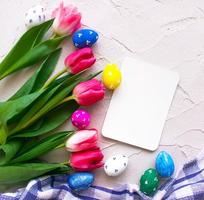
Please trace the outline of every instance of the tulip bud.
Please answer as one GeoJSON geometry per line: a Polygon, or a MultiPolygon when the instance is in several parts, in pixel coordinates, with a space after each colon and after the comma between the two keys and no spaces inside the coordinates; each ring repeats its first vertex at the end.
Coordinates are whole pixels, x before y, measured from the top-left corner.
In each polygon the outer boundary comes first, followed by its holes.
{"type": "Polygon", "coordinates": [[[72,34],[81,27],[81,13],[78,12],[77,8],[71,5],[67,6],[64,7],[64,6],[62,2],[59,7],[55,9],[52,13],[52,17],[55,18],[53,24],[53,31],[58,35],[70,35],[72,34]]]}
{"type": "Polygon", "coordinates": [[[80,49],[75,51],[66,57],[66,58],[64,62],[65,65],[69,70],[72,74],[76,74],[86,69],[91,67],[95,62],[96,60],[94,56],[91,48],[87,47],[87,48],[80,49]]]}
{"type": "Polygon", "coordinates": [[[76,152],[71,154],[70,159],[70,163],[71,167],[72,167],[77,171],[89,171],[98,168],[102,167],[104,163],[103,164],[103,160],[102,162],[104,156],[99,148],[96,148],[98,149],[84,151],[80,152],[76,152]]]}
{"type": "Polygon", "coordinates": [[[91,105],[97,102],[98,101],[103,99],[105,94],[105,89],[101,81],[100,81],[96,79],[92,79],[84,82],[79,83],[74,89],[73,91],[73,95],[78,103],[78,104],[82,106],[86,106],[91,105]]]}
{"type": "Polygon", "coordinates": [[[71,136],[66,142],[66,149],[70,152],[76,152],[85,150],[90,149],[96,148],[97,146],[98,135],[98,131],[95,129],[87,129],[89,130],[84,130],[76,131],[76,133],[71,136]]]}

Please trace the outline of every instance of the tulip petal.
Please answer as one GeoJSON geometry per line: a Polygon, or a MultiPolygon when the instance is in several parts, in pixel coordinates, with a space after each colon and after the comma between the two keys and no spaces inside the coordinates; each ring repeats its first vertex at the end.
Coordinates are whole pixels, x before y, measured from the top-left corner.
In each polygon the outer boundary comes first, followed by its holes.
{"type": "Polygon", "coordinates": [[[88,106],[93,104],[103,99],[104,97],[104,92],[100,91],[92,90],[88,90],[90,91],[84,92],[84,93],[80,95],[80,99],[78,99],[78,103],[82,106],[88,106]]]}
{"type": "Polygon", "coordinates": [[[75,51],[68,56],[66,57],[65,61],[65,65],[71,67],[77,64],[77,62],[83,60],[83,59],[92,58],[93,56],[93,54],[92,49],[87,47],[87,48],[80,49],[75,51]]]}
{"type": "Polygon", "coordinates": [[[97,132],[97,130],[95,129],[90,129],[86,130],[77,131],[77,133],[71,138],[70,139],[74,144],[78,144],[84,142],[91,142],[93,139],[96,140],[98,135],[97,132]],[[75,136],[77,137],[74,137],[75,136]]]}
{"type": "Polygon", "coordinates": [[[90,149],[96,149],[97,145],[98,135],[98,131],[95,129],[87,129],[89,130],[84,130],[78,131],[67,140],[66,145],[67,150],[72,151],[70,152],[75,152],[90,149]]]}
{"type": "Polygon", "coordinates": [[[96,79],[93,79],[88,81],[82,82],[75,87],[73,93],[78,95],[75,96],[85,93],[83,92],[86,92],[90,90],[94,91],[94,90],[98,91],[96,90],[100,91],[101,89],[104,90],[104,87],[102,83],[96,79]]]}
{"type": "Polygon", "coordinates": [[[75,87],[73,91],[73,95],[75,96],[76,100],[80,105],[85,106],[91,105],[97,102],[98,101],[103,99],[105,95],[105,89],[101,81],[98,81],[97,79],[93,79],[88,81],[82,82],[75,87]]]}
{"type": "Polygon", "coordinates": [[[72,153],[70,159],[70,165],[75,169],[79,171],[87,171],[95,169],[100,167],[104,164],[103,163],[102,161],[104,156],[99,148],[98,148],[94,150],[85,151],[81,152],[72,153]]]}
{"type": "Polygon", "coordinates": [[[90,67],[95,63],[96,59],[93,57],[94,58],[90,58],[82,60],[76,64],[76,65],[71,68],[70,69],[71,73],[76,74],[90,67]]]}
{"type": "Polygon", "coordinates": [[[53,29],[55,33],[60,35],[64,35],[68,34],[69,35],[71,34],[79,28],[81,27],[81,15],[78,11],[77,8],[71,5],[67,6],[64,6],[63,2],[62,2],[59,7],[55,9],[52,13],[52,17],[55,18],[53,25],[53,29]]]}

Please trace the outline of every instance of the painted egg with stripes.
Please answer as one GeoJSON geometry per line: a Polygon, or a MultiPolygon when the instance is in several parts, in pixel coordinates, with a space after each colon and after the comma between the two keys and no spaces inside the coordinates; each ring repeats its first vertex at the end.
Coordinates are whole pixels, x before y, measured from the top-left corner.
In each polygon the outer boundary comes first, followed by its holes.
{"type": "Polygon", "coordinates": [[[157,171],[155,169],[149,168],[151,169],[147,169],[141,177],[140,180],[140,191],[149,196],[152,196],[156,191],[159,185],[159,180],[157,175],[157,171]]]}
{"type": "Polygon", "coordinates": [[[27,28],[31,28],[32,27],[40,24],[44,22],[45,22],[46,18],[46,14],[45,9],[43,6],[39,5],[35,6],[29,9],[25,14],[25,24],[27,28]]]}
{"type": "Polygon", "coordinates": [[[92,45],[94,45],[98,39],[98,37],[99,37],[97,32],[91,29],[82,29],[78,31],[77,31],[73,34],[72,39],[74,46],[77,48],[92,47],[92,45]]]}
{"type": "Polygon", "coordinates": [[[113,156],[108,159],[107,160],[104,165],[104,169],[105,173],[109,176],[117,176],[124,172],[127,167],[128,163],[128,157],[124,155],[118,154],[113,156]]]}
{"type": "Polygon", "coordinates": [[[92,173],[88,172],[78,172],[76,173],[70,174],[68,177],[67,182],[70,188],[74,191],[80,191],[88,189],[92,184],[94,181],[94,175],[92,173]]]}
{"type": "Polygon", "coordinates": [[[157,155],[155,163],[155,167],[157,171],[158,175],[164,178],[168,178],[168,177],[172,176],[172,175],[174,172],[175,167],[173,158],[172,157],[170,154],[164,151],[162,151],[157,155]]]}

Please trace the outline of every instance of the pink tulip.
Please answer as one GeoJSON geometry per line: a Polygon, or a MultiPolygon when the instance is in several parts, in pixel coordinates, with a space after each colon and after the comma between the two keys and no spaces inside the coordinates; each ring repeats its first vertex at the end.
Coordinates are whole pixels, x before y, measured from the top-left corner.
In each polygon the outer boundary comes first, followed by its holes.
{"type": "Polygon", "coordinates": [[[69,138],[66,142],[66,149],[70,152],[76,152],[85,150],[90,149],[96,148],[97,146],[98,135],[98,131],[95,129],[87,129],[89,130],[84,130],[76,131],[76,133],[69,138]]]}
{"type": "Polygon", "coordinates": [[[76,152],[71,154],[70,159],[70,163],[71,167],[72,167],[77,171],[89,171],[94,169],[99,168],[104,164],[102,160],[103,160],[103,154],[99,148],[96,148],[98,149],[84,151],[80,152],[76,152]]]}
{"type": "Polygon", "coordinates": [[[58,35],[70,35],[74,33],[75,31],[81,27],[81,15],[78,11],[77,8],[71,5],[67,6],[64,7],[63,1],[59,7],[54,10],[52,14],[52,17],[55,18],[53,24],[53,28],[54,32],[58,35]]]}
{"type": "Polygon", "coordinates": [[[89,68],[95,63],[96,59],[94,56],[91,48],[87,47],[87,48],[80,49],[75,51],[66,57],[65,62],[64,62],[66,67],[67,67],[72,74],[76,74],[88,68],[89,68]]]}
{"type": "Polygon", "coordinates": [[[92,79],[84,82],[79,83],[74,89],[73,91],[73,95],[78,103],[78,104],[82,106],[86,106],[91,105],[97,102],[98,101],[103,99],[105,94],[105,89],[101,81],[100,81],[96,79],[92,79]]]}

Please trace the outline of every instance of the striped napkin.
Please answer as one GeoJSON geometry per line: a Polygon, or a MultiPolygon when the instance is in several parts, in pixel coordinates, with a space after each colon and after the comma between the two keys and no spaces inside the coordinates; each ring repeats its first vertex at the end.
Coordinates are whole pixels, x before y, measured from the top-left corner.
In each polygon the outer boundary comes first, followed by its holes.
{"type": "Polygon", "coordinates": [[[0,194],[0,200],[52,200],[77,200],[81,199],[88,200],[150,200],[204,200],[204,149],[195,159],[183,165],[183,167],[179,170],[177,172],[174,177],[168,180],[163,184],[160,187],[157,192],[153,197],[149,197],[145,195],[139,191],[139,185],[134,185],[128,184],[122,185],[116,188],[105,188],[107,187],[92,185],[88,190],[81,192],[76,193],[70,190],[69,186],[67,184],[67,175],[60,175],[45,177],[30,181],[26,187],[18,190],[14,193],[4,193],[0,194]]]}

